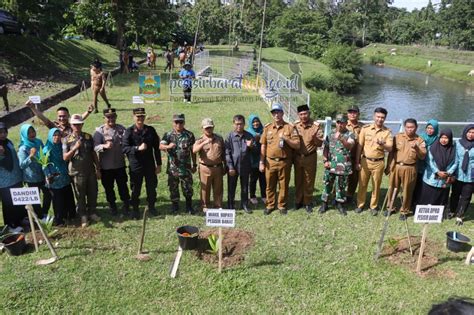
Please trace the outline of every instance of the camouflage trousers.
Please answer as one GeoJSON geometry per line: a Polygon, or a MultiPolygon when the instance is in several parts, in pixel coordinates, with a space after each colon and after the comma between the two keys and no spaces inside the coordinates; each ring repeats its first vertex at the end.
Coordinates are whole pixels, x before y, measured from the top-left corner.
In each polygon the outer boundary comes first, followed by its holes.
{"type": "Polygon", "coordinates": [[[168,183],[170,194],[170,198],[172,202],[176,202],[179,201],[180,196],[179,189],[179,183],[181,183],[181,187],[183,195],[186,198],[192,198],[193,194],[193,183],[192,174],[188,175],[180,176],[175,176],[169,175],[168,178],[168,183]]]}
{"type": "Polygon", "coordinates": [[[324,202],[328,202],[328,198],[332,193],[334,187],[335,190],[335,199],[337,202],[344,203],[346,200],[346,191],[348,180],[348,175],[338,175],[331,173],[327,170],[325,170],[323,180],[324,185],[323,192],[320,199],[324,202]]]}

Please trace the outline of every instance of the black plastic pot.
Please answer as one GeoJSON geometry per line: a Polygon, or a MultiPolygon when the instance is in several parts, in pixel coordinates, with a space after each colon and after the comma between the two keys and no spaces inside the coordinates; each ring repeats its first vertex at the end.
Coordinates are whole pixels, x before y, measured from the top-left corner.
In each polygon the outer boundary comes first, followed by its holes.
{"type": "Polygon", "coordinates": [[[465,236],[460,233],[454,231],[450,231],[446,233],[447,237],[447,249],[453,252],[465,252],[470,251],[470,250],[472,246],[469,244],[470,240],[469,238],[465,236]]]}
{"type": "Polygon", "coordinates": [[[196,249],[198,244],[199,228],[198,228],[194,226],[182,226],[177,228],[177,233],[180,247],[184,250],[192,250],[196,249]],[[190,235],[191,236],[186,236],[182,234],[184,233],[189,233],[190,235]]]}
{"type": "Polygon", "coordinates": [[[26,244],[25,237],[24,233],[12,233],[6,235],[1,238],[0,242],[3,243],[5,248],[10,255],[15,256],[21,255],[24,251],[26,247],[26,244]]]}

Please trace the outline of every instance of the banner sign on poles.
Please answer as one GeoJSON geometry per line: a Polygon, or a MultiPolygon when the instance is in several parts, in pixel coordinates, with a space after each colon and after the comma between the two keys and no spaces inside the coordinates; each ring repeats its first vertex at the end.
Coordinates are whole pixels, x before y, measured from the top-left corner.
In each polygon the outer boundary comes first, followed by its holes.
{"type": "Polygon", "coordinates": [[[235,210],[223,209],[207,209],[206,214],[206,226],[215,227],[235,227],[235,210]]]}
{"type": "Polygon", "coordinates": [[[13,205],[24,205],[41,204],[41,202],[38,187],[30,187],[26,188],[11,188],[10,190],[11,198],[12,196],[13,205]]]}
{"type": "Polygon", "coordinates": [[[440,205],[417,205],[414,217],[414,223],[426,223],[430,224],[435,223],[441,223],[443,218],[444,206],[440,205]]]}

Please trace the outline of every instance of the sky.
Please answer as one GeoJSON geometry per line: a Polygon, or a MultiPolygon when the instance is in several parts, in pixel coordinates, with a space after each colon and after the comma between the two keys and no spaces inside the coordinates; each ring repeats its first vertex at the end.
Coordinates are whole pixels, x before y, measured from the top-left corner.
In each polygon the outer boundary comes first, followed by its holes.
{"type": "MultiPolygon", "coordinates": [[[[409,11],[411,11],[416,8],[420,9],[424,7],[428,4],[429,0],[394,0],[393,6],[400,8],[405,8],[409,11]]],[[[434,5],[441,2],[441,0],[432,0],[432,4],[434,5]]]]}

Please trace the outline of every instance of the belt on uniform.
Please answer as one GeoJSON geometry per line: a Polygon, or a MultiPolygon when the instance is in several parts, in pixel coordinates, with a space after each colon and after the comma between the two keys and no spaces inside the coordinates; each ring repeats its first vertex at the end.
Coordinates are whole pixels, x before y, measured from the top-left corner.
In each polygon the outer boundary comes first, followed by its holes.
{"type": "Polygon", "coordinates": [[[302,156],[307,157],[312,155],[316,153],[316,150],[310,153],[305,154],[301,154],[302,156]]]}
{"type": "Polygon", "coordinates": [[[404,166],[414,166],[417,164],[415,163],[410,163],[396,162],[397,165],[404,166]]]}
{"type": "Polygon", "coordinates": [[[213,168],[222,166],[222,165],[221,163],[212,165],[207,164],[203,163],[200,163],[200,164],[210,168],[213,168]]]}
{"type": "Polygon", "coordinates": [[[278,161],[276,162],[284,160],[287,158],[272,157],[267,157],[270,159],[274,161],[278,161]]]}
{"type": "Polygon", "coordinates": [[[384,157],[380,158],[372,158],[366,157],[364,154],[363,157],[370,161],[375,162],[384,160],[384,157]]]}

